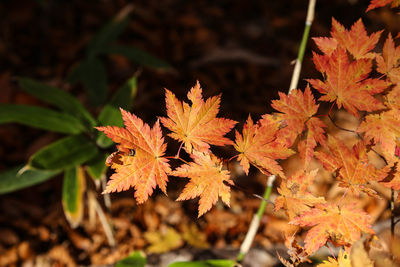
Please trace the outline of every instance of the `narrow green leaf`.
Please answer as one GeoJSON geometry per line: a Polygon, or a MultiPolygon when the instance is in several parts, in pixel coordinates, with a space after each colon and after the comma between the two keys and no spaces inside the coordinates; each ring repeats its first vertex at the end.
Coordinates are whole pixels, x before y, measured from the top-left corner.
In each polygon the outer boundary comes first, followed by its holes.
{"type": "Polygon", "coordinates": [[[8,193],[22,189],[45,181],[57,175],[61,171],[54,171],[32,170],[28,170],[24,172],[20,175],[17,174],[23,166],[19,166],[12,168],[1,173],[0,174],[0,194],[8,193]]]}
{"type": "Polygon", "coordinates": [[[90,175],[92,179],[101,179],[101,178],[105,173],[107,169],[107,167],[105,164],[105,162],[107,158],[110,154],[106,153],[100,153],[97,155],[87,163],[87,171],[89,175],[90,175]]]}
{"type": "Polygon", "coordinates": [[[211,260],[198,261],[184,262],[176,262],[169,265],[167,266],[170,267],[234,267],[236,263],[235,261],[223,259],[213,259],[211,260]]]}
{"type": "Polygon", "coordinates": [[[124,19],[118,20],[114,19],[101,28],[96,35],[92,38],[87,47],[87,54],[88,58],[92,58],[98,55],[98,53],[116,39],[124,30],[130,17],[125,17],[124,19]]]}
{"type": "Polygon", "coordinates": [[[169,64],[162,60],[138,48],[119,45],[112,45],[114,46],[109,46],[104,48],[102,52],[108,54],[118,54],[124,56],[132,61],[144,66],[160,69],[170,69],[171,67],[169,64]]]}
{"type": "Polygon", "coordinates": [[[46,130],[58,132],[68,134],[77,134],[85,130],[85,128],[79,120],[72,116],[65,113],[61,113],[50,109],[33,106],[20,105],[6,104],[0,104],[0,124],[7,123],[18,123],[46,130]]]}
{"type": "MultiPolygon", "coordinates": [[[[132,106],[132,101],[136,94],[137,90],[137,77],[133,76],[116,92],[110,102],[111,103],[107,103],[99,115],[98,120],[100,123],[100,125],[113,125],[121,127],[123,126],[123,121],[121,116],[120,107],[129,110],[132,106]]],[[[110,146],[114,143],[102,133],[99,132],[96,142],[100,147],[105,148],[110,146]]]]}
{"type": "Polygon", "coordinates": [[[118,90],[113,96],[109,104],[113,106],[118,108],[120,107],[125,109],[128,110],[132,107],[132,102],[137,93],[137,76],[134,75],[125,82],[123,86],[121,86],[118,90]]]}
{"type": "Polygon", "coordinates": [[[18,80],[21,88],[26,92],[34,96],[43,101],[53,105],[66,112],[72,115],[81,119],[88,128],[93,128],[96,124],[95,120],[78,100],[74,97],[65,91],[58,88],[49,86],[31,79],[27,78],[19,78],[18,80]]]}
{"type": "Polygon", "coordinates": [[[80,166],[76,167],[65,170],[63,183],[62,196],[62,201],[64,213],[66,217],[72,228],[76,228],[82,220],[83,216],[84,205],[83,200],[83,195],[86,189],[86,183],[83,168],[80,166]]]}
{"type": "Polygon", "coordinates": [[[97,147],[93,144],[89,138],[83,135],[76,135],[63,138],[43,148],[32,155],[29,161],[29,167],[35,169],[40,169],[55,170],[62,169],[64,170],[84,163],[92,158],[97,155],[98,151],[97,147]]]}
{"type": "Polygon", "coordinates": [[[83,61],[77,66],[71,72],[68,77],[69,82],[73,84],[78,82],[82,83],[84,88],[91,103],[96,106],[103,104],[106,98],[107,90],[107,78],[105,69],[103,63],[99,59],[95,58],[91,58],[83,61]]]}
{"type": "Polygon", "coordinates": [[[139,251],[132,252],[129,256],[121,260],[115,264],[115,267],[143,267],[146,265],[147,261],[145,256],[144,253],[143,253],[139,251]]]}

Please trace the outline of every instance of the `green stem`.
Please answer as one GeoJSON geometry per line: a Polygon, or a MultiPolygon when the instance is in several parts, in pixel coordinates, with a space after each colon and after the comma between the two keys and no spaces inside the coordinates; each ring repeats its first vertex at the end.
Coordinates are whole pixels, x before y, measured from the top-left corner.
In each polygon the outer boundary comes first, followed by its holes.
{"type": "MultiPolygon", "coordinates": [[[[239,253],[236,260],[240,263],[249,250],[259,227],[259,225],[264,214],[267,203],[267,201],[262,201],[260,205],[256,214],[254,215],[251,223],[245,238],[241,245],[239,253]]],[[[267,186],[264,192],[263,197],[265,200],[269,200],[272,191],[274,180],[275,182],[275,175],[271,175],[270,177],[269,175],[267,182],[267,186]]]]}
{"type": "Polygon", "coordinates": [[[314,17],[315,8],[316,0],[309,0],[309,2],[306,21],[301,43],[299,49],[298,55],[293,73],[289,89],[289,94],[293,89],[297,88],[301,70],[301,68],[305,52],[308,39],[310,30],[314,17]]]}
{"type": "MultiPolygon", "coordinates": [[[[309,0],[309,2],[306,21],[302,39],[299,50],[298,56],[295,67],[293,73],[291,83],[289,89],[289,93],[297,87],[300,74],[301,71],[301,67],[311,26],[314,18],[316,0],[309,0]]],[[[254,215],[245,238],[241,245],[239,253],[236,260],[240,263],[244,258],[250,248],[258,229],[266,207],[267,203],[266,201],[262,201],[260,205],[256,214],[254,215]]],[[[263,196],[265,200],[268,200],[271,194],[273,186],[275,179],[275,175],[273,175],[268,177],[267,186],[264,192],[263,196]]]]}

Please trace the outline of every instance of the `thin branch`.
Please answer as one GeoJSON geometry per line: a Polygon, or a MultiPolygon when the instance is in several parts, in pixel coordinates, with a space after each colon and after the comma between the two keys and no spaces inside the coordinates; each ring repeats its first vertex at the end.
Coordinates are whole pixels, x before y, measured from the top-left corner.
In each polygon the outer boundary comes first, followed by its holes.
{"type": "Polygon", "coordinates": [[[330,117],[332,116],[328,114],[328,117],[334,126],[341,130],[349,132],[356,134],[359,134],[354,130],[352,130],[344,128],[336,124],[336,123],[332,117],[330,117]]]}
{"type": "Polygon", "coordinates": [[[391,218],[391,236],[393,240],[394,237],[395,223],[394,206],[394,191],[392,187],[391,190],[391,195],[390,204],[391,216],[390,220],[391,218]]]}

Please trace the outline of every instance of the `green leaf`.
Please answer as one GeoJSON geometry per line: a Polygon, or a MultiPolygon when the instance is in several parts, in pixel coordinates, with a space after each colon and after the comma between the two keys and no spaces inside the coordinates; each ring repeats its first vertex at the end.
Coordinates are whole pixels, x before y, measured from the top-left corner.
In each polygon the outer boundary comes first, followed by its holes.
{"type": "Polygon", "coordinates": [[[124,83],[113,96],[109,104],[117,108],[121,107],[122,108],[127,110],[131,109],[132,105],[132,101],[136,95],[137,93],[137,76],[134,75],[124,83]]]}
{"type": "Polygon", "coordinates": [[[115,264],[115,267],[143,267],[146,265],[147,261],[145,256],[142,252],[138,251],[136,251],[132,253],[127,257],[123,259],[115,264]]]}
{"type": "Polygon", "coordinates": [[[98,150],[94,143],[87,137],[83,135],[76,135],[63,138],[43,148],[32,155],[29,161],[29,168],[38,169],[57,170],[61,169],[63,170],[80,165],[91,159],[98,154],[98,150]]]}
{"type": "Polygon", "coordinates": [[[82,220],[83,216],[84,205],[83,200],[83,195],[86,189],[86,184],[84,172],[82,167],[80,166],[65,170],[62,193],[62,201],[64,213],[66,217],[72,228],[76,228],[82,220]]]}
{"type": "Polygon", "coordinates": [[[182,262],[176,262],[169,265],[167,266],[170,267],[234,267],[236,263],[235,261],[223,259],[213,259],[211,260],[198,261],[182,262]]]}
{"type": "MultiPolygon", "coordinates": [[[[131,108],[133,99],[135,97],[137,90],[137,77],[133,76],[116,92],[110,102],[111,103],[107,103],[99,115],[98,120],[100,123],[100,125],[113,125],[121,127],[123,126],[123,121],[121,116],[120,107],[128,110],[131,108]]],[[[111,139],[107,138],[105,134],[99,132],[96,142],[101,148],[106,148],[112,145],[113,143],[111,139]]]]}
{"type": "Polygon", "coordinates": [[[87,47],[87,54],[88,58],[92,58],[98,55],[101,50],[102,50],[117,38],[124,30],[130,17],[125,17],[123,20],[114,19],[101,28],[96,35],[92,38],[87,47]]]}
{"type": "Polygon", "coordinates": [[[68,77],[69,82],[73,84],[79,82],[81,82],[87,94],[89,100],[93,105],[98,106],[104,103],[106,98],[107,90],[107,78],[105,69],[103,63],[99,59],[95,58],[90,58],[92,59],[87,59],[82,62],[72,70],[68,77]]]}
{"type": "Polygon", "coordinates": [[[138,48],[119,45],[112,45],[114,46],[105,47],[102,52],[108,54],[118,54],[124,56],[132,61],[144,66],[160,69],[170,69],[171,67],[169,64],[162,60],[138,48]]]}
{"type": "Polygon", "coordinates": [[[85,128],[79,120],[72,116],[64,113],[57,112],[53,110],[39,107],[22,105],[4,104],[0,104],[0,124],[7,123],[18,123],[46,130],[58,132],[68,134],[77,134],[85,130],[85,128]]]}
{"type": "Polygon", "coordinates": [[[97,155],[87,163],[87,171],[89,175],[90,175],[92,179],[99,179],[104,175],[107,170],[107,165],[106,167],[105,162],[107,158],[110,155],[107,153],[100,153],[97,155]]]}
{"type": "Polygon", "coordinates": [[[31,79],[27,78],[19,78],[18,81],[21,88],[26,92],[34,96],[43,101],[53,105],[66,112],[76,117],[77,117],[83,121],[85,125],[88,125],[88,128],[93,128],[96,124],[95,120],[77,99],[65,91],[58,88],[49,86],[31,79]]]}
{"type": "Polygon", "coordinates": [[[17,173],[21,170],[22,166],[18,166],[0,173],[0,194],[8,193],[28,187],[45,181],[57,175],[61,171],[54,171],[32,170],[28,170],[19,175],[17,173]]]}

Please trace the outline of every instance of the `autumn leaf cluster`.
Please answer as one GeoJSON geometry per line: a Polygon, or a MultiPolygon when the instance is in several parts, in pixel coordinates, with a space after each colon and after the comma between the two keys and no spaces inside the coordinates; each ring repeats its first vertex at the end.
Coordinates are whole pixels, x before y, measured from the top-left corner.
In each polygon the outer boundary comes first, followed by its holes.
{"type": "MultiPolygon", "coordinates": [[[[330,173],[347,194],[352,194],[356,197],[363,194],[379,198],[379,194],[368,185],[373,181],[395,190],[400,190],[400,163],[399,158],[400,116],[400,46],[395,46],[395,41],[390,33],[383,37],[383,30],[368,34],[361,18],[348,29],[332,18],[331,37],[312,38],[319,50],[313,53],[313,61],[321,77],[307,80],[309,85],[303,90],[296,89],[287,94],[279,92],[279,98],[271,103],[276,112],[264,115],[255,122],[250,115],[240,131],[236,129],[234,141],[226,137],[238,122],[218,116],[222,96],[215,96],[204,100],[199,82],[186,94],[189,102],[181,101],[170,90],[165,90],[166,116],[158,119],[152,127],[133,114],[121,109],[125,127],[107,126],[98,128],[116,143],[118,150],[108,158],[107,163],[115,171],[107,185],[105,193],[118,192],[134,187],[137,203],[144,203],[157,187],[167,194],[167,182],[172,177],[190,179],[177,200],[186,200],[199,197],[199,216],[210,210],[219,198],[229,207],[231,187],[234,183],[223,159],[216,156],[212,151],[213,146],[231,146],[236,152],[234,159],[238,161],[245,174],[249,174],[250,165],[256,168],[263,174],[280,176],[281,180],[275,202],[275,211],[283,209],[291,224],[308,229],[304,241],[305,245],[300,250],[307,257],[329,242],[337,246],[343,246],[347,251],[360,237],[362,233],[374,234],[369,216],[355,205],[329,201],[323,196],[314,196],[309,189],[317,177],[318,169],[311,169],[311,161],[318,161],[323,169],[330,173]],[[332,119],[332,112],[342,108],[361,122],[354,132],[360,140],[350,148],[340,139],[327,132],[326,118],[332,119]],[[297,153],[303,162],[292,176],[287,178],[279,162],[297,153]],[[181,147],[176,156],[166,156],[167,141],[177,141],[181,147]],[[319,104],[325,101],[336,107],[325,114],[318,114],[319,104]],[[380,156],[385,166],[378,168],[369,160],[372,152],[380,156]],[[377,51],[376,47],[380,39],[384,39],[382,51],[377,51]],[[180,160],[179,153],[186,153],[191,161],[180,160]],[[172,169],[170,160],[182,162],[180,166],[172,169]],[[311,89],[318,92],[320,97],[316,100],[311,89]],[[168,133],[168,139],[164,136],[161,124],[168,133]]],[[[396,8],[400,1],[373,0],[367,10],[390,4],[396,8]]]]}

